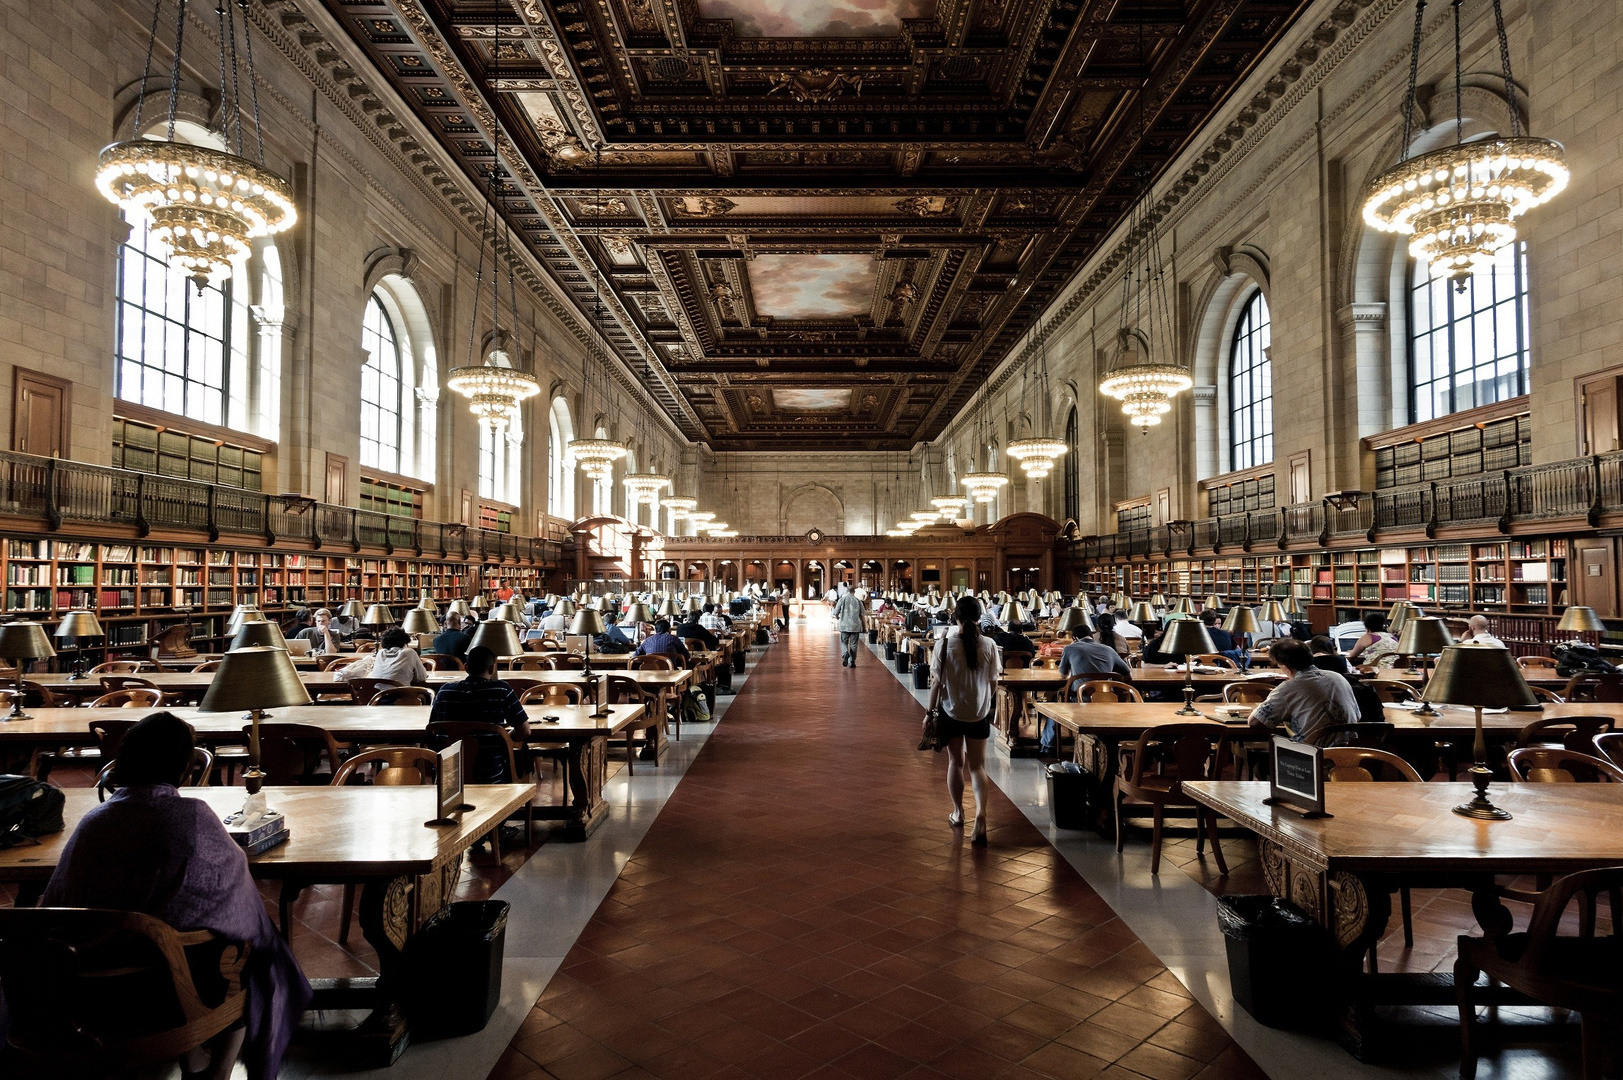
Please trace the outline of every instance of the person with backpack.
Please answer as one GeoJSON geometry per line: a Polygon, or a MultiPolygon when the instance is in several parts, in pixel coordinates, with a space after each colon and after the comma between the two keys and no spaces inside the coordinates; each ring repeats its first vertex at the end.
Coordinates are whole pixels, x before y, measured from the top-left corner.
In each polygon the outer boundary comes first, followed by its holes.
{"type": "Polygon", "coordinates": [[[953,808],[947,821],[955,828],[964,826],[963,797],[965,772],[969,775],[977,810],[970,841],[979,847],[987,844],[987,803],[990,787],[984,764],[999,667],[996,644],[980,628],[982,609],[975,597],[966,596],[958,600],[953,616],[955,625],[933,651],[928,715],[934,715],[938,739],[948,752],[948,792],[953,808]]]}

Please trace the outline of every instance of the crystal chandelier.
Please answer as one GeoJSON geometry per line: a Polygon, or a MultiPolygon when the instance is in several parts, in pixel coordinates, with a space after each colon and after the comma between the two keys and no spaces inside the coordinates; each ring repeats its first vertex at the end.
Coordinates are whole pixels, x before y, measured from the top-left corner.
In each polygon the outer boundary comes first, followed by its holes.
{"type": "MultiPolygon", "coordinates": [[[[1059,440],[1037,435],[1035,419],[1031,436],[1011,442],[1007,449],[1008,456],[1019,463],[1028,477],[1035,480],[1041,480],[1050,474],[1058,458],[1068,450],[1066,444],[1059,440]]],[[[1031,411],[1027,415],[1036,416],[1041,414],[1046,426],[1049,399],[1046,354],[1046,335],[1039,326],[1036,331],[1040,352],[1040,367],[1035,376],[1035,385],[1031,411]]],[[[1022,412],[1026,403],[1026,384],[1031,373],[1029,363],[1022,374],[1022,412]]]]}
{"type": "Polygon", "coordinates": [[[942,513],[944,519],[951,521],[961,519],[965,514],[969,500],[963,497],[953,496],[938,496],[930,500],[932,506],[942,513]]]}
{"type": "Polygon", "coordinates": [[[1141,342],[1131,333],[1117,352],[1107,376],[1099,385],[1099,392],[1122,402],[1122,412],[1137,426],[1145,430],[1160,423],[1162,417],[1171,411],[1173,398],[1179,393],[1190,389],[1193,383],[1187,369],[1178,365],[1152,363],[1140,350],[1141,342]]]}
{"type": "Polygon", "coordinates": [[[916,511],[910,514],[911,519],[918,524],[915,527],[936,523],[940,519],[941,515],[938,511],[916,511]]]}
{"type": "Polygon", "coordinates": [[[626,446],[616,441],[604,439],[576,439],[567,443],[566,452],[572,461],[579,465],[583,473],[595,481],[611,480],[614,464],[626,456],[628,451],[626,446]]]}
{"type": "Polygon", "coordinates": [[[660,505],[670,512],[673,521],[679,521],[688,516],[696,509],[698,504],[696,499],[690,497],[670,496],[660,500],[660,505]]]}
{"type": "Polygon", "coordinates": [[[627,475],[622,482],[633,502],[654,506],[659,505],[659,494],[672,483],[670,478],[662,474],[652,473],[633,473],[627,475]]]}
{"type": "Polygon", "coordinates": [[[696,533],[704,531],[717,515],[713,512],[705,511],[690,511],[685,515],[692,524],[696,533]]]}
{"type": "MultiPolygon", "coordinates": [[[[217,6],[220,35],[219,76],[221,135],[228,147],[233,143],[231,127],[235,120],[235,153],[175,141],[186,0],[178,0],[173,65],[170,78],[166,135],[162,140],[142,137],[143,94],[136,103],[132,138],[102,149],[95,184],[104,197],[121,208],[129,221],[150,220],[152,237],[168,251],[168,264],[186,272],[199,288],[220,284],[232,275],[234,264],[248,257],[252,240],[286,231],[298,221],[289,184],[264,167],[264,150],[246,0],[236,0],[242,16],[246,79],[250,87],[258,162],[245,158],[240,89],[243,79],[237,60],[235,11],[223,0],[217,6]]],[[[151,77],[151,62],[163,0],[156,0],[142,85],[151,77]]]]}
{"type": "Polygon", "coordinates": [[[735,530],[722,528],[724,529],[713,529],[709,531],[710,538],[718,538],[725,539],[737,537],[740,534],[735,530]]]}
{"type": "Polygon", "coordinates": [[[989,472],[963,474],[960,481],[965,487],[976,504],[989,504],[995,501],[1001,489],[1009,483],[1009,477],[1003,473],[989,472]]]}
{"type": "MultiPolygon", "coordinates": [[[[1491,269],[1499,251],[1517,240],[1516,218],[1561,193],[1570,178],[1560,143],[1526,135],[1522,128],[1500,0],[1492,0],[1511,135],[1467,144],[1464,133],[1459,2],[1454,4],[1455,144],[1403,160],[1377,177],[1362,210],[1365,223],[1376,230],[1411,236],[1407,251],[1435,278],[1452,278],[1461,291],[1471,274],[1491,269]]],[[[1417,0],[1409,77],[1404,106],[1402,154],[1407,155],[1411,140],[1425,0],[1417,0]]]]}
{"type": "MultiPolygon", "coordinates": [[[[508,334],[500,327],[500,253],[504,222],[496,213],[500,164],[491,167],[489,190],[481,215],[479,261],[476,270],[473,312],[470,322],[465,364],[450,371],[446,385],[451,391],[469,399],[470,410],[481,424],[497,432],[518,415],[522,402],[542,392],[540,384],[530,373],[514,368],[507,350],[508,334]],[[474,363],[474,343],[481,323],[480,314],[488,227],[491,275],[491,325],[483,357],[474,363]]],[[[512,325],[518,324],[511,230],[505,233],[512,325]]]]}

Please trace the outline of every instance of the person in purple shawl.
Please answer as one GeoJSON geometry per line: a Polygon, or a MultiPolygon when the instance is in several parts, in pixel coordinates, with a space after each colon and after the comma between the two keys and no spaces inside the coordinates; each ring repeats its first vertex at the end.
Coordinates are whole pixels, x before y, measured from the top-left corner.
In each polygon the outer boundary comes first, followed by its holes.
{"type": "Polygon", "coordinates": [[[311,998],[311,988],[286,943],[280,938],[249,873],[247,858],[206,802],[181,796],[175,786],[193,761],[194,733],[190,726],[169,712],[159,712],[142,719],[127,732],[117,756],[113,777],[120,787],[105,803],[89,811],[74,831],[43,894],[43,906],[128,910],[155,917],[182,931],[204,929],[228,940],[248,942],[251,951],[243,975],[247,996],[244,1025],[225,1032],[181,1061],[187,1077],[228,1077],[240,1053],[251,1080],[275,1080],[292,1033],[311,998]]]}

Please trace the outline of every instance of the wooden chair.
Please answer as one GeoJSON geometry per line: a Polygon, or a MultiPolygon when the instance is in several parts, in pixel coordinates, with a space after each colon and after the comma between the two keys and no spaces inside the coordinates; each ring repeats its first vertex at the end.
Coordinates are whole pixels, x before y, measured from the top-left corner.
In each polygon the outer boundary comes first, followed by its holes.
{"type": "Polygon", "coordinates": [[[1591,756],[1601,756],[1595,741],[1597,736],[1612,732],[1614,726],[1612,718],[1605,716],[1562,716],[1536,720],[1523,727],[1517,736],[1516,747],[1559,746],[1571,751],[1591,756]]]}
{"type": "Polygon", "coordinates": [[[1144,731],[1129,752],[1131,758],[1123,764],[1116,781],[1114,798],[1117,853],[1124,847],[1124,819],[1129,808],[1148,806],[1153,814],[1151,875],[1158,875],[1165,811],[1169,807],[1188,807],[1195,812],[1197,832],[1197,853],[1203,852],[1205,840],[1209,833],[1220,874],[1229,872],[1218,838],[1216,814],[1184,795],[1180,786],[1184,780],[1220,780],[1227,743],[1227,732],[1221,725],[1207,722],[1161,725],[1144,731]]]}
{"type": "Polygon", "coordinates": [[[1561,748],[1549,747],[1526,747],[1513,750],[1506,757],[1513,779],[1522,782],[1602,782],[1623,783],[1623,769],[1601,758],[1561,748]]]}
{"type": "Polygon", "coordinates": [[[88,669],[87,674],[92,676],[126,674],[133,674],[145,671],[150,672],[156,670],[156,665],[149,661],[123,660],[116,660],[100,663],[88,669]]]}
{"type": "Polygon", "coordinates": [[[154,688],[138,687],[131,687],[103,694],[89,703],[90,708],[116,707],[125,708],[158,708],[163,702],[164,696],[162,692],[154,688]]]}
{"type": "Polygon", "coordinates": [[[1540,703],[1561,704],[1565,704],[1565,699],[1555,692],[1542,687],[1530,686],[1528,688],[1540,703]]]}
{"type": "Polygon", "coordinates": [[[554,669],[551,656],[534,653],[513,657],[509,662],[509,670],[537,671],[554,669]]]}
{"type": "MultiPolygon", "coordinates": [[[[342,764],[337,741],[327,729],[313,725],[288,722],[264,722],[259,725],[261,749],[261,769],[264,773],[266,786],[327,785],[342,764]],[[319,771],[323,755],[328,761],[328,771],[319,771]]],[[[243,733],[247,738],[252,726],[244,726],[243,733]]]]}
{"type": "Polygon", "coordinates": [[[543,684],[527,689],[520,697],[520,704],[545,706],[556,705],[579,705],[582,698],[582,690],[580,686],[565,684],[543,684]]]}
{"type": "Polygon", "coordinates": [[[1619,892],[1623,890],[1623,868],[1612,867],[1581,872],[1558,879],[1537,896],[1526,932],[1491,938],[1460,936],[1454,978],[1461,1029],[1461,1078],[1471,1080],[1476,1074],[1477,1050],[1475,1042],[1476,1006],[1473,989],[1482,974],[1547,1006],[1578,1012],[1581,1020],[1582,1074],[1585,1080],[1601,1080],[1608,1037],[1620,1051],[1618,1033],[1623,1030],[1623,988],[1616,973],[1623,967],[1623,937],[1619,937],[1619,892]],[[1598,938],[1594,933],[1596,901],[1604,893],[1612,903],[1612,935],[1598,938]],[[1578,937],[1559,935],[1563,915],[1575,897],[1580,900],[1578,937]]]}
{"type": "Polygon", "coordinates": [[[1198,654],[1193,658],[1196,664],[1218,667],[1233,670],[1238,670],[1239,666],[1233,659],[1220,653],[1198,654]]]}
{"type": "Polygon", "coordinates": [[[1419,694],[1415,688],[1409,684],[1392,680],[1369,679],[1364,681],[1364,685],[1374,693],[1383,704],[1392,704],[1419,701],[1419,694]]]}
{"type": "Polygon", "coordinates": [[[1143,697],[1139,690],[1131,684],[1119,680],[1095,678],[1089,675],[1077,675],[1069,678],[1063,691],[1064,699],[1090,703],[1105,703],[1122,702],[1143,703],[1143,697]]]}
{"type": "Polygon", "coordinates": [[[583,670],[585,666],[585,659],[583,655],[567,654],[552,654],[545,657],[545,667],[551,670],[583,670]]]}
{"type": "MultiPolygon", "coordinates": [[[[331,785],[337,787],[356,783],[373,786],[416,786],[434,784],[439,757],[434,751],[419,747],[384,747],[366,751],[349,757],[332,776],[331,785]]],[[[353,915],[356,887],[355,883],[346,883],[343,888],[339,944],[347,944],[353,915]]]]}
{"type": "Polygon", "coordinates": [[[375,652],[379,647],[379,642],[376,640],[359,640],[354,643],[354,650],[357,655],[365,654],[375,652]]]}
{"type": "Polygon", "coordinates": [[[1623,767],[1623,732],[1613,732],[1597,736],[1594,741],[1596,748],[1600,751],[1600,755],[1619,767],[1623,767]]]}
{"type": "Polygon", "coordinates": [[[433,672],[439,670],[438,658],[422,654],[419,658],[424,667],[425,671],[433,672]]]}
{"type": "MultiPolygon", "coordinates": [[[[1321,753],[1328,767],[1326,777],[1327,782],[1423,782],[1423,778],[1409,763],[1395,754],[1370,746],[1326,746],[1321,753]]],[[[1413,948],[1412,897],[1410,886],[1398,887],[1405,948],[1413,948]]],[[[1377,942],[1371,942],[1368,955],[1370,974],[1378,973],[1377,942]]],[[[1337,725],[1351,727],[1365,725],[1337,725]]],[[[1392,725],[1367,725],[1388,727],[1392,725]]]]}
{"type": "Polygon", "coordinates": [[[395,680],[360,677],[347,680],[353,702],[357,704],[366,704],[376,695],[378,691],[387,688],[397,688],[405,685],[395,680]]]}
{"type": "MultiPolygon", "coordinates": [[[[214,767],[214,755],[204,747],[194,747],[192,761],[178,786],[183,787],[207,787],[214,767]]],[[[116,762],[109,761],[98,773],[95,784],[98,794],[99,801],[105,801],[106,796],[118,789],[113,774],[116,762]]]]}
{"type": "Polygon", "coordinates": [[[1614,703],[1623,702],[1623,673],[1613,672],[1581,672],[1571,678],[1561,693],[1567,702],[1601,702],[1614,703]]]}
{"type": "MultiPolygon", "coordinates": [[[[70,702],[66,697],[54,694],[43,685],[31,680],[23,679],[21,685],[24,708],[56,708],[69,706],[70,702]]],[[[8,707],[16,694],[16,683],[14,679],[11,684],[4,688],[8,707]]]]}
{"type": "Polygon", "coordinates": [[[1005,671],[1027,669],[1031,667],[1035,655],[1029,652],[1005,651],[1002,658],[1002,669],[1005,671]]]}
{"type": "Polygon", "coordinates": [[[1248,680],[1225,684],[1221,701],[1231,704],[1259,704],[1265,700],[1277,684],[1266,680],[1248,680]]]}
{"type": "Polygon", "coordinates": [[[365,703],[369,706],[433,705],[434,693],[429,687],[413,686],[382,687],[365,703]]]}
{"type": "Polygon", "coordinates": [[[1553,671],[1559,666],[1559,662],[1553,657],[1538,655],[1516,657],[1518,666],[1525,672],[1537,672],[1541,674],[1546,671],[1553,671]]]}
{"type": "Polygon", "coordinates": [[[11,1015],[10,1043],[30,1072],[71,1076],[126,1075],[167,1065],[226,1030],[242,1018],[246,996],[241,977],[249,946],[214,937],[209,931],[181,932],[155,918],[137,913],[96,909],[12,908],[0,910],[0,986],[4,986],[11,1015]]]}
{"type": "Polygon", "coordinates": [[[1388,723],[1360,723],[1326,725],[1318,731],[1313,740],[1314,744],[1324,748],[1347,747],[1382,750],[1389,745],[1395,734],[1395,725],[1388,723]]]}
{"type": "Polygon", "coordinates": [[[355,654],[349,653],[337,653],[317,658],[319,670],[325,672],[352,662],[357,658],[355,654]]]}
{"type": "Polygon", "coordinates": [[[642,656],[633,657],[628,663],[628,670],[651,670],[668,671],[676,669],[675,657],[662,654],[647,654],[642,656]]]}
{"type": "Polygon", "coordinates": [[[221,664],[221,660],[212,660],[197,664],[189,670],[193,673],[211,673],[218,670],[221,664]]]}
{"type": "MultiPolygon", "coordinates": [[[[427,726],[426,739],[431,749],[437,752],[454,742],[462,743],[465,775],[470,769],[494,756],[498,767],[505,769],[505,779],[470,776],[469,783],[517,782],[518,772],[515,746],[507,729],[498,724],[470,721],[436,721],[427,726]]],[[[500,861],[500,825],[498,821],[482,839],[490,839],[495,860],[500,861]]],[[[521,811],[524,815],[527,845],[533,841],[533,815],[527,802],[521,811]]]]}
{"type": "MultiPolygon", "coordinates": [[[[634,678],[624,675],[611,674],[606,677],[604,690],[609,704],[642,704],[646,706],[649,702],[648,696],[634,678]]],[[[634,775],[635,749],[637,734],[636,729],[626,728],[623,734],[628,775],[634,775]]]]}
{"type": "Polygon", "coordinates": [[[431,658],[436,662],[433,670],[442,671],[464,671],[464,665],[457,657],[445,654],[430,653],[423,656],[425,663],[431,658]]]}

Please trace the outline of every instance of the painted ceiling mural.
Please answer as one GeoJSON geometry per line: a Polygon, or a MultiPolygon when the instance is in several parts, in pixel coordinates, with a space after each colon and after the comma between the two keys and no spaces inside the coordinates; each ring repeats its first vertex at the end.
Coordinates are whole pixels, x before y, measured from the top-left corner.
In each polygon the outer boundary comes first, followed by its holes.
{"type": "MultiPolygon", "coordinates": [[[[584,322],[597,328],[685,434],[721,450],[903,449],[940,433],[1156,178],[1203,126],[1309,5],[1307,0],[640,0],[265,0],[284,26],[305,35],[315,5],[340,24],[373,67],[366,79],[386,79],[455,163],[486,191],[494,180],[498,208],[584,322]]],[[[1370,1],[1343,0],[1282,69],[1296,72],[1247,106],[1265,109],[1370,1]]],[[[395,139],[393,105],[361,95],[359,103],[395,139]]],[[[439,166],[420,151],[406,155],[428,173],[439,166]]]]}

